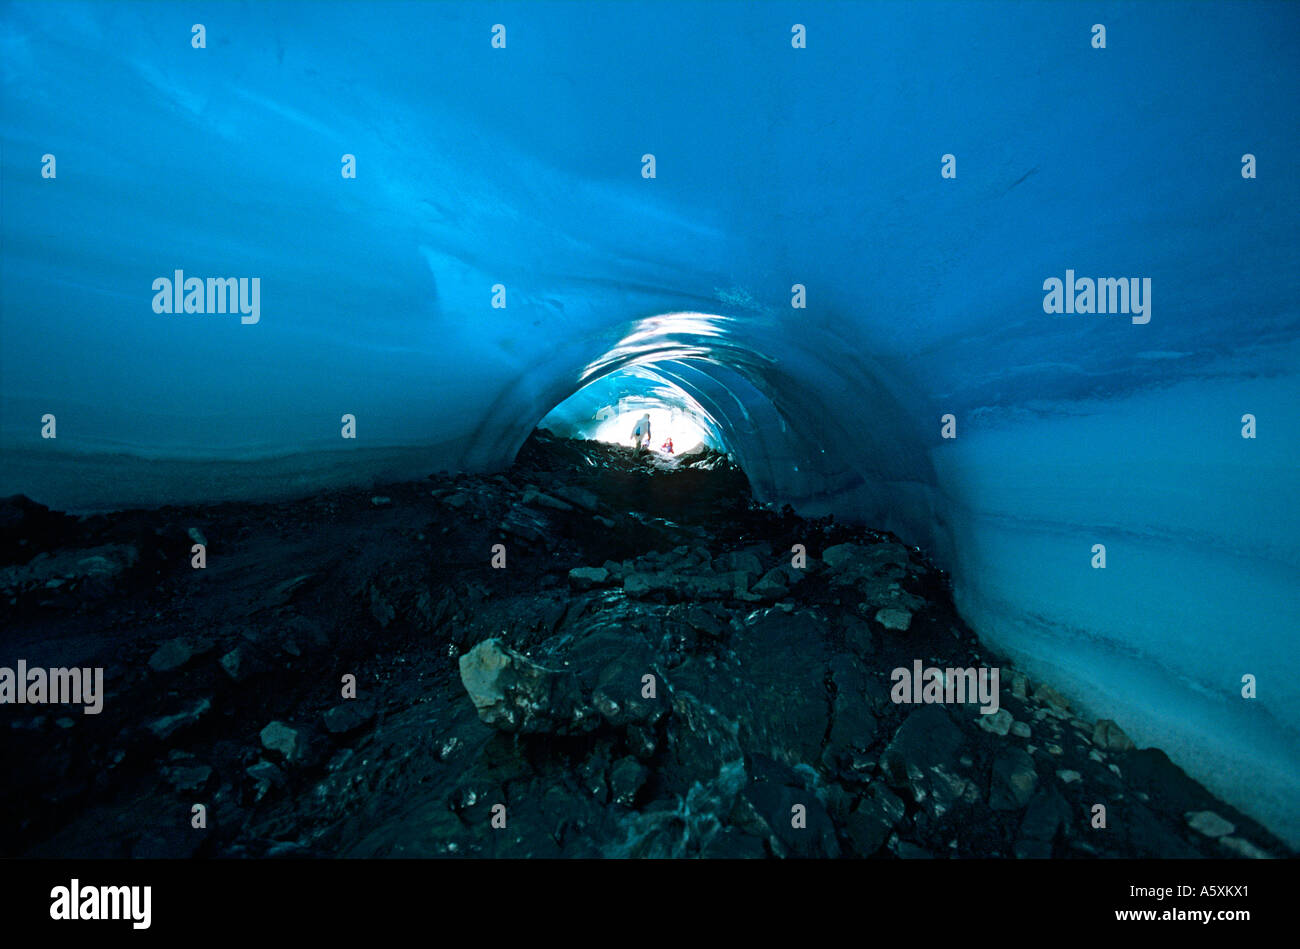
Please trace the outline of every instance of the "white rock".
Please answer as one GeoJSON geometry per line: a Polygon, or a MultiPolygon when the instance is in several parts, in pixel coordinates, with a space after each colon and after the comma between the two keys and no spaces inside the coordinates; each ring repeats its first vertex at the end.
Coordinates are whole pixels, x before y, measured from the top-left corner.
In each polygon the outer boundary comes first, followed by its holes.
{"type": "Polygon", "coordinates": [[[1008,734],[1014,722],[1012,715],[1006,709],[1000,709],[996,712],[988,715],[981,714],[979,718],[979,727],[984,730],[993,734],[1004,736],[1008,734]]]}
{"type": "Polygon", "coordinates": [[[1189,826],[1208,837],[1217,838],[1232,834],[1235,829],[1235,825],[1211,811],[1199,811],[1195,812],[1188,812],[1185,816],[1189,826]]]}
{"type": "Polygon", "coordinates": [[[1271,855],[1261,849],[1252,843],[1242,838],[1230,836],[1223,836],[1218,839],[1220,847],[1235,855],[1252,859],[1271,859],[1271,855]]]}
{"type": "Polygon", "coordinates": [[[884,608],[877,611],[875,620],[887,629],[899,631],[906,631],[910,625],[912,614],[905,610],[893,608],[884,608]]]}

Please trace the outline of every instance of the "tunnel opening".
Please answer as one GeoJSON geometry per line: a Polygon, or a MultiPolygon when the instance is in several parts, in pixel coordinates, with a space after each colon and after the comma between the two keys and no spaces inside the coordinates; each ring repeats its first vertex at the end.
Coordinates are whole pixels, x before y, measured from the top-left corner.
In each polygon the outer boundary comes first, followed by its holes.
{"type": "Polygon", "coordinates": [[[685,390],[657,374],[652,365],[613,372],[584,387],[555,407],[538,423],[538,427],[559,436],[591,440],[630,447],[635,445],[642,420],[646,423],[642,445],[650,456],[668,464],[703,449],[726,453],[726,444],[717,421],[685,390]]]}
{"type": "MultiPolygon", "coordinates": [[[[755,502],[779,508],[787,505],[809,517],[832,516],[860,526],[890,532],[919,547],[946,569],[951,563],[951,541],[946,512],[924,435],[927,404],[915,394],[905,368],[880,364],[855,340],[845,336],[840,321],[807,322],[792,336],[786,315],[758,305],[744,294],[719,297],[718,313],[686,309],[656,312],[613,326],[593,353],[590,339],[565,353],[573,374],[552,370],[549,383],[532,403],[550,407],[540,414],[518,413],[542,428],[566,437],[608,439],[617,444],[630,445],[637,409],[652,412],[652,432],[685,419],[701,427],[704,446],[722,453],[745,473],[755,502]],[[853,361],[833,358],[852,349],[853,361]]],[[[494,409],[487,429],[511,428],[513,458],[535,425],[499,425],[529,393],[511,393],[494,409]]],[[[662,457],[663,440],[653,438],[651,457],[662,457]]],[[[474,445],[473,456],[491,453],[493,445],[474,445]]]]}

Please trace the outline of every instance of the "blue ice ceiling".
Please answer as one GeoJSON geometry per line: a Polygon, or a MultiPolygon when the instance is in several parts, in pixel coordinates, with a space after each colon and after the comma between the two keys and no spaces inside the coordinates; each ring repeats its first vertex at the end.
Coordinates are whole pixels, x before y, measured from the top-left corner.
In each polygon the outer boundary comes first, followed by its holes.
{"type": "Polygon", "coordinates": [[[1299,9],[1292,4],[538,3],[12,4],[0,13],[3,101],[0,432],[5,456],[1,489],[67,508],[230,497],[370,476],[503,467],[547,411],[608,374],[676,389],[704,409],[763,497],[892,529],[952,569],[959,607],[987,640],[1286,834],[1300,843],[1300,663],[1293,643],[1300,614],[1298,212],[1299,9]],[[1044,280],[1150,277],[1149,323],[1114,314],[1044,313],[1044,280]],[[153,312],[155,279],[259,278],[259,316],[153,312]],[[283,476],[270,485],[240,460],[273,458],[283,476]],[[1258,699],[1240,698],[1244,674],[1258,675],[1258,699]],[[357,439],[340,438],[343,415],[355,416],[357,439]],[[57,418],[57,439],[41,438],[44,415],[57,418]],[[1106,545],[1106,569],[1092,568],[1094,544],[1106,545]],[[1241,437],[1245,414],[1256,417],[1257,438],[1241,437]],[[1244,154],[1255,155],[1257,178],[1242,177],[1244,154]],[[956,439],[941,438],[942,416],[953,415],[956,439]]]}

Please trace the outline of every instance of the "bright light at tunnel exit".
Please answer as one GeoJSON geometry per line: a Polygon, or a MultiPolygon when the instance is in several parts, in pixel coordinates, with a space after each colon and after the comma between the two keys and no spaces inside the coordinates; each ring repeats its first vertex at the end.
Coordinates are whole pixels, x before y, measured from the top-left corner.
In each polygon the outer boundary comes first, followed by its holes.
{"type": "Polygon", "coordinates": [[[653,451],[665,454],[665,444],[671,438],[673,454],[681,454],[708,442],[707,430],[690,414],[677,409],[641,408],[617,413],[601,422],[590,436],[596,440],[631,447],[635,444],[633,432],[638,420],[647,413],[650,417],[651,433],[649,448],[653,451]]]}

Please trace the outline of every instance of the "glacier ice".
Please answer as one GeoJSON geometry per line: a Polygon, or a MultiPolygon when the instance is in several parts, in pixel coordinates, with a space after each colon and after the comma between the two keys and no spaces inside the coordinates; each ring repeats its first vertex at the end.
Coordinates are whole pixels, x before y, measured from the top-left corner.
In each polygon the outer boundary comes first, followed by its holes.
{"type": "Polygon", "coordinates": [[[581,390],[594,411],[639,391],[691,409],[743,465],[761,497],[892,529],[951,569],[963,615],[990,642],[1172,757],[1217,792],[1300,843],[1300,670],[1295,643],[1300,601],[1297,249],[1300,70],[1291,48],[1300,13],[1292,4],[1081,5],[601,3],[314,5],[263,4],[205,9],[206,47],[191,46],[192,14],[172,5],[11,3],[0,14],[3,101],[0,432],[5,458],[0,489],[73,510],[298,491],[354,480],[506,465],[538,421],[581,390]],[[1044,312],[1044,281],[1066,274],[1150,278],[1150,318],[1044,312]],[[154,313],[152,283],[177,271],[204,278],[259,278],[258,322],[234,314],[154,313]],[[1091,18],[1105,17],[1107,48],[1091,45],[1091,18]],[[1258,676],[1258,699],[1240,699],[1242,675],[1258,676]],[[355,416],[358,439],[340,440],[342,416],[355,416]],[[794,22],[806,25],[807,49],[790,46],[794,22]],[[491,47],[493,24],[508,26],[507,48],[491,47]],[[1106,570],[1090,567],[1094,544],[1106,545],[1106,570]],[[45,415],[57,418],[57,439],[40,438],[45,415]],[[941,439],[942,416],[954,416],[957,438],[941,439]],[[1258,177],[1242,177],[1243,155],[1255,155],[1258,177]],[[1257,419],[1257,438],[1240,437],[1246,414],[1257,419]]]}

